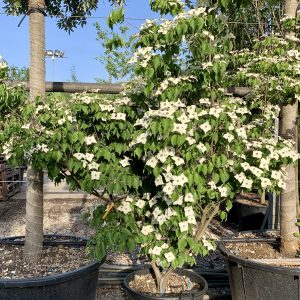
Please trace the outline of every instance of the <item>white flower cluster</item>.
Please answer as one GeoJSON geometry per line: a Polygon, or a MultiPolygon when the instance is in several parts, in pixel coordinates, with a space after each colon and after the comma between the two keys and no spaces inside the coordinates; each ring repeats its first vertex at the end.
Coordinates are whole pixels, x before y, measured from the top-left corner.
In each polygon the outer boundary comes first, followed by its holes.
{"type": "Polygon", "coordinates": [[[196,77],[194,76],[181,76],[177,77],[170,77],[165,79],[160,85],[154,94],[154,96],[158,96],[162,94],[169,86],[174,86],[179,85],[185,82],[192,82],[196,80],[196,77]]]}
{"type": "Polygon", "coordinates": [[[167,34],[170,29],[176,28],[178,24],[181,20],[185,20],[194,17],[205,16],[206,14],[206,8],[202,7],[197,7],[199,8],[192,9],[186,12],[181,13],[176,16],[173,20],[166,20],[162,23],[160,25],[158,32],[164,34],[164,35],[167,34]]]}
{"type": "Polygon", "coordinates": [[[146,68],[149,62],[152,58],[153,54],[153,48],[151,47],[145,47],[141,48],[138,48],[131,58],[128,62],[129,64],[133,64],[139,62],[140,66],[146,68]]]}
{"type": "Polygon", "coordinates": [[[100,166],[97,162],[93,161],[94,157],[94,154],[92,153],[75,153],[73,156],[77,159],[82,163],[83,168],[87,168],[90,172],[91,170],[91,179],[94,180],[99,180],[100,176],[101,176],[101,172],[98,171],[100,166]]]}
{"type": "Polygon", "coordinates": [[[2,146],[3,151],[2,152],[2,153],[5,157],[6,161],[7,159],[8,161],[13,154],[13,150],[12,148],[13,144],[13,140],[11,140],[7,142],[2,146]]]}

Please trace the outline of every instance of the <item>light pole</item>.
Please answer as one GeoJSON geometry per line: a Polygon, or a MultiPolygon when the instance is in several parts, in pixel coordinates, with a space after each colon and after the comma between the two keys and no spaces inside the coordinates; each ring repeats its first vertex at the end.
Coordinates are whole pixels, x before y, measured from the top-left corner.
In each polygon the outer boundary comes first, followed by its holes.
{"type": "Polygon", "coordinates": [[[47,58],[51,58],[52,60],[52,80],[54,83],[55,73],[55,59],[58,58],[64,58],[64,53],[63,51],[55,50],[46,50],[45,53],[45,57],[47,58]]]}

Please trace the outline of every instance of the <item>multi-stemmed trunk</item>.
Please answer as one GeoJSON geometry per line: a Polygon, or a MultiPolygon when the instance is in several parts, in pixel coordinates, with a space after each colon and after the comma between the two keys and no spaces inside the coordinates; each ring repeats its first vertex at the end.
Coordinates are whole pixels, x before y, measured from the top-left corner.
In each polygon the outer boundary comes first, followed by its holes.
{"type": "MultiPolygon", "coordinates": [[[[27,170],[27,181],[26,204],[26,224],[25,247],[25,256],[32,262],[37,261],[42,252],[43,240],[43,171],[35,169],[32,165],[28,165],[27,170]]],[[[30,52],[30,92],[29,101],[35,101],[36,97],[45,97],[45,17],[42,11],[45,7],[45,0],[29,0],[30,52]]],[[[34,127],[34,119],[32,125],[34,127]]]]}
{"type": "MultiPolygon", "coordinates": [[[[281,252],[289,256],[295,256],[298,249],[298,240],[294,235],[297,231],[296,223],[297,201],[299,201],[298,197],[296,180],[298,179],[296,175],[298,171],[293,165],[289,165],[286,170],[287,174],[286,179],[286,188],[281,195],[280,214],[280,223],[281,245],[281,252]]],[[[298,106],[297,102],[292,105],[286,105],[282,107],[282,115],[280,127],[280,133],[282,137],[291,139],[296,143],[298,143],[297,138],[297,132],[296,128],[297,124],[298,106]]],[[[298,0],[284,0],[284,7],[285,15],[289,17],[295,18],[298,5],[298,0]]],[[[286,37],[294,34],[290,32],[285,32],[286,37]]]]}

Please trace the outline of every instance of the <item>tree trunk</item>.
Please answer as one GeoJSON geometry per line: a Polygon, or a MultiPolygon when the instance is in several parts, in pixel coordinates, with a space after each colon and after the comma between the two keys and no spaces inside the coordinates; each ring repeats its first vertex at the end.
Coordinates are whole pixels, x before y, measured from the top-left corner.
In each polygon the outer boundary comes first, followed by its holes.
{"type": "MultiPolygon", "coordinates": [[[[37,261],[42,252],[43,240],[43,171],[34,169],[33,166],[29,165],[27,171],[26,213],[26,219],[25,252],[26,258],[32,262],[37,261]]],[[[31,10],[29,14],[30,38],[30,101],[34,101],[37,96],[44,97],[45,95],[45,17],[42,12],[35,8],[45,9],[45,0],[29,0],[29,10],[31,10]]]]}
{"type": "MultiPolygon", "coordinates": [[[[300,199],[297,199],[298,192],[296,190],[296,184],[297,178],[296,173],[298,170],[290,164],[285,171],[287,171],[286,184],[286,188],[281,195],[280,216],[281,252],[288,256],[295,256],[298,249],[298,239],[294,235],[297,231],[296,223],[297,201],[300,199]]],[[[282,137],[291,139],[297,143],[298,143],[296,125],[297,127],[298,102],[294,103],[296,104],[283,106],[282,111],[282,115],[280,127],[280,133],[282,137]]],[[[285,0],[284,3],[285,15],[293,18],[295,17],[298,4],[298,0],[285,0]]],[[[293,34],[291,33],[286,33],[286,36],[293,34]]]]}

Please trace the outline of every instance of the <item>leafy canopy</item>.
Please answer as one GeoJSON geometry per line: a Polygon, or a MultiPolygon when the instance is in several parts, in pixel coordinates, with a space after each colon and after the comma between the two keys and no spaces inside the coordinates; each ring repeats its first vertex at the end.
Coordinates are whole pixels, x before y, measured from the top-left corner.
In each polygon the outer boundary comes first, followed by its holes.
{"type": "MultiPolygon", "coordinates": [[[[76,27],[85,25],[87,21],[86,17],[91,15],[98,7],[99,1],[97,0],[83,0],[79,1],[59,0],[45,0],[45,11],[48,16],[57,18],[57,26],[61,29],[68,31],[73,31],[76,27]]],[[[20,15],[26,14],[28,11],[28,0],[4,0],[4,8],[7,14],[20,15]]],[[[122,5],[124,0],[107,0],[113,5],[122,5]]]]}

